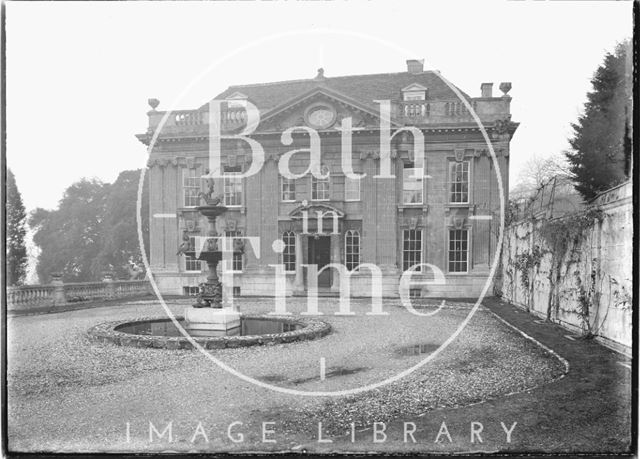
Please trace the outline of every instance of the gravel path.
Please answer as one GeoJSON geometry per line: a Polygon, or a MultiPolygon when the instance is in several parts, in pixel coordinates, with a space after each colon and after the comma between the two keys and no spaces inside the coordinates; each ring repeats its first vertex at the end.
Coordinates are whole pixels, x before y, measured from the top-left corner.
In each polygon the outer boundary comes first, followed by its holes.
{"type": "MultiPolygon", "coordinates": [[[[327,434],[342,434],[352,421],[359,427],[407,415],[415,415],[438,407],[466,405],[549,382],[564,372],[562,363],[481,309],[452,344],[424,367],[397,382],[372,391],[344,397],[303,397],[279,393],[250,384],[218,368],[199,352],[131,348],[90,342],[86,337],[88,327],[106,321],[162,314],[162,309],[152,302],[136,302],[127,304],[46,315],[9,318],[8,327],[9,447],[22,451],[52,450],[61,451],[148,451],[158,449],[185,450],[243,450],[286,449],[317,434],[317,421],[321,421],[327,434]],[[161,429],[172,421],[173,442],[149,441],[149,422],[161,429]],[[235,421],[242,421],[243,443],[233,443],[227,436],[227,427],[235,421]],[[274,422],[276,444],[262,442],[261,422],[274,422]],[[206,431],[209,442],[191,440],[199,421],[206,431]],[[129,422],[129,441],[125,433],[129,422]]],[[[337,299],[322,299],[323,319],[331,324],[335,331],[323,339],[300,343],[211,351],[214,355],[242,373],[276,386],[305,391],[337,391],[371,384],[399,373],[427,357],[415,351],[431,352],[450,336],[469,312],[470,304],[453,303],[432,317],[415,317],[397,304],[385,303],[386,317],[366,316],[370,304],[364,300],[352,300],[355,316],[341,317],[332,314],[339,309],[337,299]],[[326,379],[322,382],[319,375],[320,359],[326,360],[326,379]]],[[[240,310],[249,313],[265,313],[273,307],[269,299],[240,299],[240,310]]],[[[300,301],[288,300],[289,310],[299,314],[305,305],[300,301]]],[[[172,302],[171,309],[179,315],[187,302],[172,302]]]]}

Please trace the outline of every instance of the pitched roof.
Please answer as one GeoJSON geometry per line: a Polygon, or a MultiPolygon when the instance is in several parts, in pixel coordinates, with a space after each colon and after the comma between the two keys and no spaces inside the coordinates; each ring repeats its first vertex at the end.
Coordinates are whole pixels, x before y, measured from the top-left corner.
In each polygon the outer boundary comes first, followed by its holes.
{"type": "MultiPolygon", "coordinates": [[[[416,74],[407,72],[333,77],[318,77],[311,79],[231,86],[214,98],[223,99],[237,92],[247,95],[249,101],[262,111],[268,111],[288,100],[305,93],[317,87],[323,86],[350,97],[368,106],[377,110],[378,106],[372,102],[376,100],[396,100],[400,98],[401,89],[415,83],[419,84],[428,88],[428,99],[457,99],[456,95],[434,71],[426,71],[416,74]]],[[[470,98],[467,94],[460,90],[465,97],[470,98]]],[[[200,108],[207,109],[208,103],[200,108]]]]}

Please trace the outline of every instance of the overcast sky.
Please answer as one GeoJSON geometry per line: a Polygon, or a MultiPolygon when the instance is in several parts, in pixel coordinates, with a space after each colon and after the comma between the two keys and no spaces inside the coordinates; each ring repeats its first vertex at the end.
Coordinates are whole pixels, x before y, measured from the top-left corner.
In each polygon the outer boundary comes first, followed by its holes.
{"type": "Polygon", "coordinates": [[[565,150],[573,123],[581,111],[593,72],[616,43],[631,35],[631,2],[595,1],[486,1],[476,2],[278,2],[258,3],[214,2],[192,3],[152,2],[6,2],[7,124],[7,165],[14,171],[28,211],[36,207],[55,208],[66,187],[85,176],[113,182],[120,171],[145,166],[147,149],[133,136],[146,130],[149,97],[161,100],[160,110],[196,108],[232,84],[273,81],[314,77],[320,65],[328,76],[405,71],[406,58],[425,58],[425,69],[439,69],[445,77],[472,96],[479,96],[481,82],[494,82],[494,94],[501,81],[512,81],[512,119],[521,123],[511,144],[511,182],[515,181],[528,158],[535,154],[543,156],[565,150]]]}

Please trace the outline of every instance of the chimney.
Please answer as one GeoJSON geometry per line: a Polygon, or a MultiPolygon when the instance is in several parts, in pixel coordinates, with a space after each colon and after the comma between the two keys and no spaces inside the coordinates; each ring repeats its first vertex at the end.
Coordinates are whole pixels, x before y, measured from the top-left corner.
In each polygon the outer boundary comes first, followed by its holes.
{"type": "Polygon", "coordinates": [[[481,86],[481,97],[484,98],[489,98],[493,97],[492,95],[492,91],[493,83],[482,83],[481,86]]]}
{"type": "Polygon", "coordinates": [[[424,60],[424,59],[420,60],[412,59],[406,61],[407,67],[407,72],[412,74],[416,74],[421,73],[423,72],[424,60]]]}

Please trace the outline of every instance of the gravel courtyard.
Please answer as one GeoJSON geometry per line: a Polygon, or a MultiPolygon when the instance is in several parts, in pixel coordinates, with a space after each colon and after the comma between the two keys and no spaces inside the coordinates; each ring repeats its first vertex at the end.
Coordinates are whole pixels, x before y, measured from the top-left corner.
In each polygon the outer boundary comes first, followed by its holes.
{"type": "MultiPolygon", "coordinates": [[[[8,384],[9,448],[18,451],[239,451],[288,450],[317,438],[319,421],[324,436],[344,435],[352,425],[359,429],[406,416],[417,416],[439,408],[469,405],[549,383],[564,374],[566,368],[560,360],[507,326],[481,307],[461,334],[433,360],[397,382],[363,393],[338,397],[307,397],[285,394],[250,384],[217,367],[198,351],[142,349],[90,342],[86,336],[87,329],[99,322],[163,314],[159,303],[138,301],[120,305],[41,315],[8,318],[8,384]],[[161,433],[170,422],[173,442],[155,437],[150,442],[150,422],[161,433]],[[270,421],[268,438],[277,442],[263,442],[263,425],[270,421]]],[[[397,303],[384,302],[388,316],[367,316],[370,306],[367,300],[352,300],[353,316],[336,316],[338,299],[321,299],[320,306],[325,315],[318,318],[332,325],[332,334],[318,340],[287,344],[209,351],[228,365],[253,378],[275,386],[303,391],[334,391],[352,389],[387,379],[423,360],[455,331],[470,310],[471,304],[449,303],[432,317],[416,317],[397,303]],[[326,360],[326,379],[320,379],[320,358],[326,360]]],[[[241,312],[264,313],[274,310],[271,299],[239,299],[241,312]]],[[[288,309],[296,314],[305,308],[303,301],[288,299],[288,309]]],[[[180,315],[188,300],[171,301],[171,310],[180,315]]]]}

